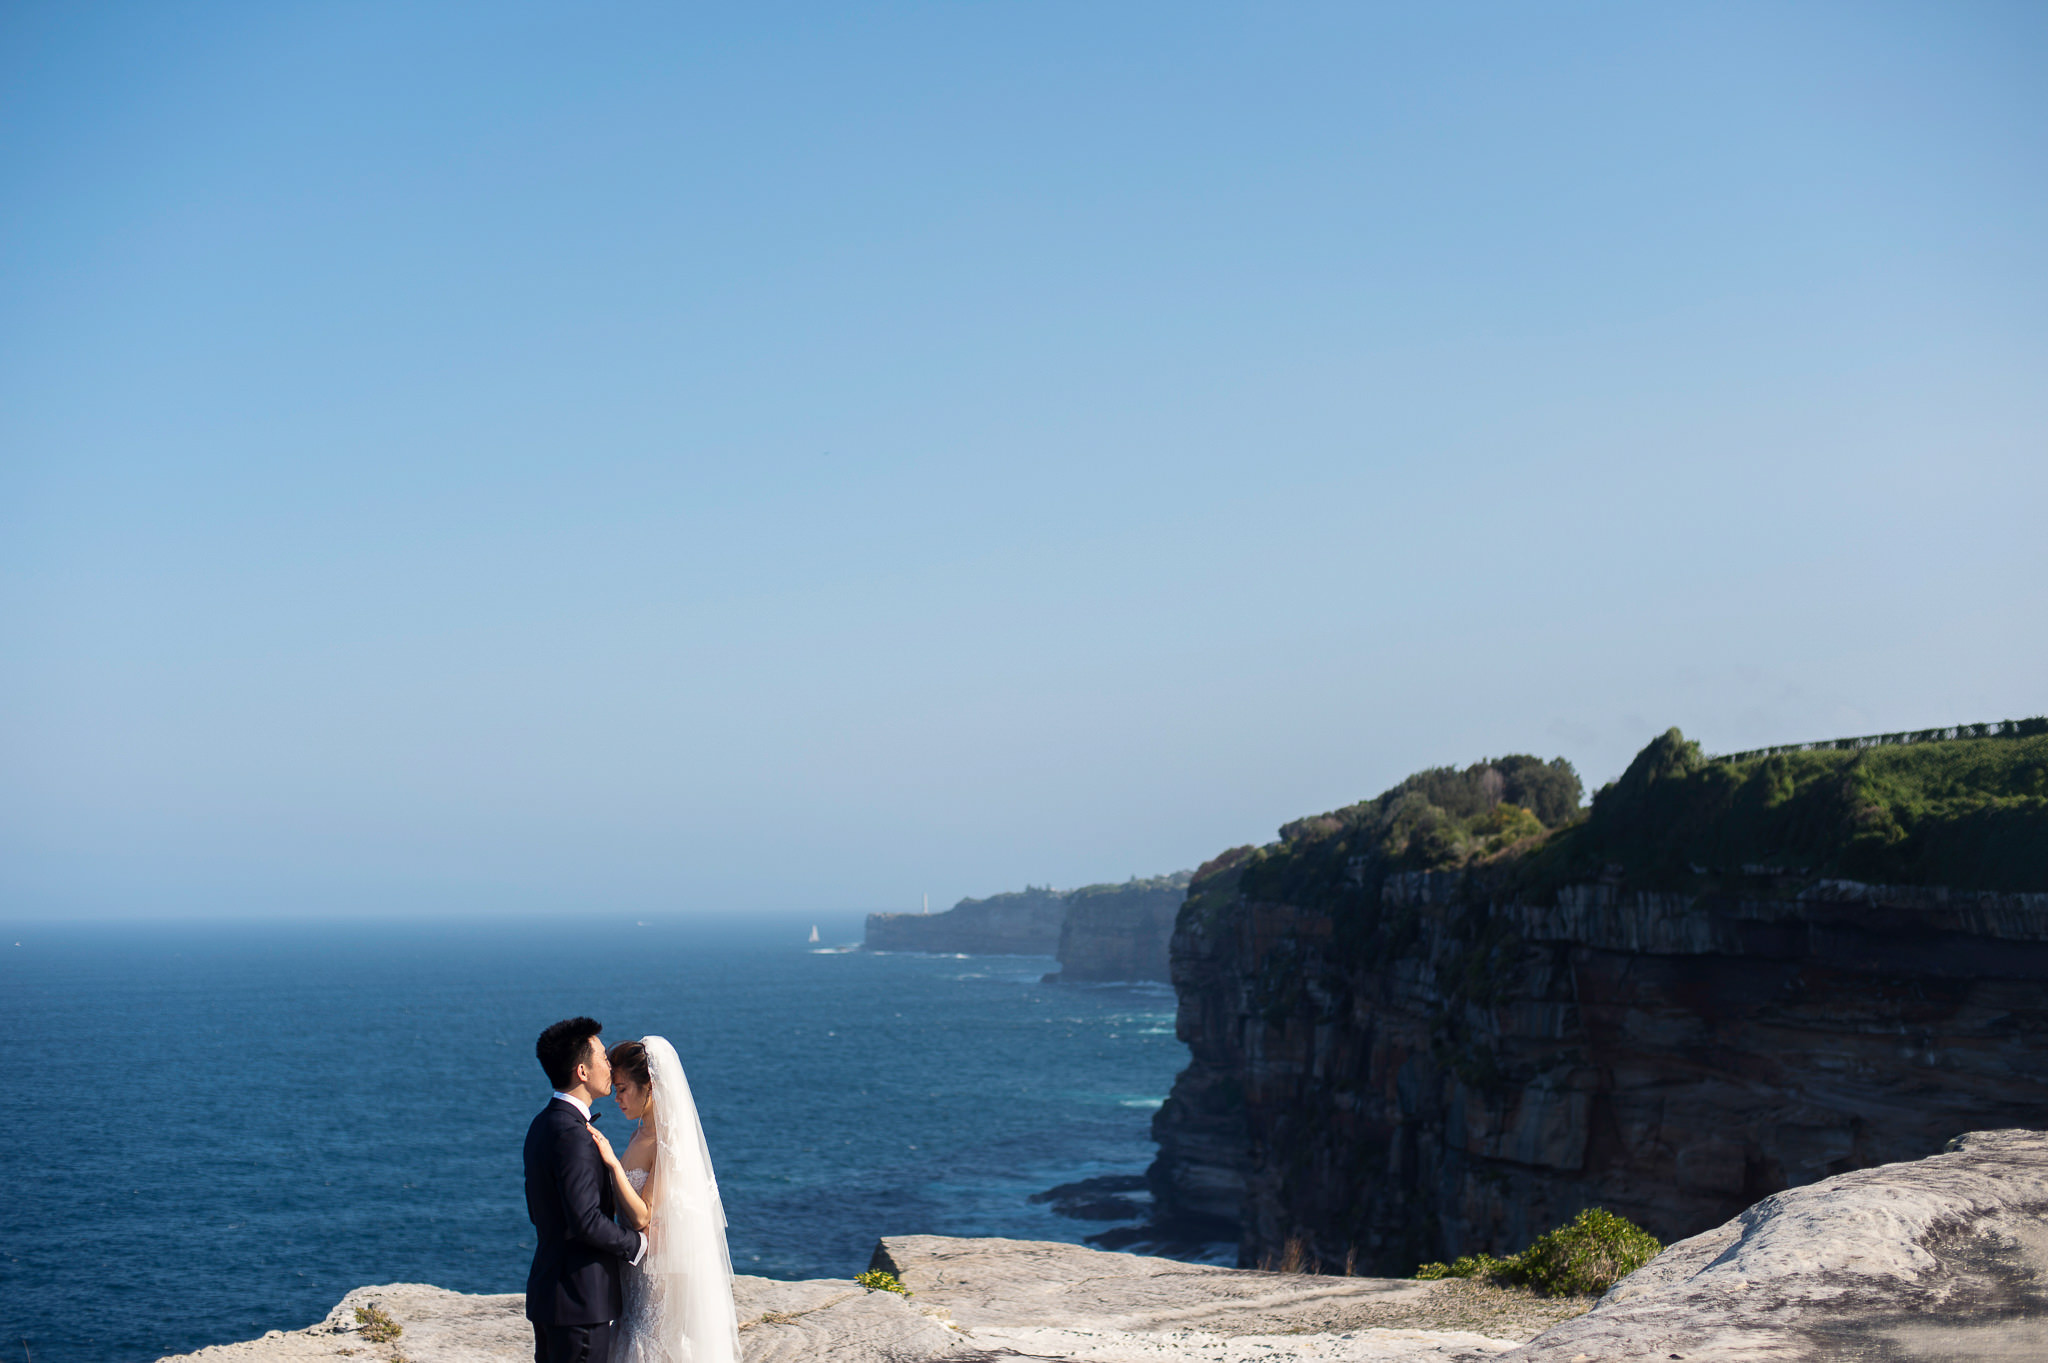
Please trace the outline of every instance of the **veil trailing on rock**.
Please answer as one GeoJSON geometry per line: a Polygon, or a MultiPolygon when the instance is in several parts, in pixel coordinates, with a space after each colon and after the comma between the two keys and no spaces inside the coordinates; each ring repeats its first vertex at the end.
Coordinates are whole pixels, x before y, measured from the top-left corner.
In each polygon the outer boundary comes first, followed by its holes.
{"type": "Polygon", "coordinates": [[[740,1356],[725,1219],[707,1147],[690,1088],[675,1048],[660,1036],[643,1037],[652,1085],[656,1155],[654,1169],[642,1193],[652,1215],[648,1250],[638,1269],[627,1269],[622,1363],[739,1363],[740,1356]]]}

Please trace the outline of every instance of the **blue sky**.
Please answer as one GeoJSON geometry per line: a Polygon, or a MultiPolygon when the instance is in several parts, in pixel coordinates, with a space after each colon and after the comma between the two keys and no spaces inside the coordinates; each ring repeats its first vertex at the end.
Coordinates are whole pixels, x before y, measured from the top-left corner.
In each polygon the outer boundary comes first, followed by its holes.
{"type": "Polygon", "coordinates": [[[1033,883],[1074,884],[1179,868],[1432,766],[1514,751],[1567,756],[1596,785],[1669,724],[1718,749],[2048,711],[2048,10],[2032,4],[733,6],[12,4],[0,19],[0,904],[10,914],[520,912],[724,913],[908,907],[1033,883]]]}

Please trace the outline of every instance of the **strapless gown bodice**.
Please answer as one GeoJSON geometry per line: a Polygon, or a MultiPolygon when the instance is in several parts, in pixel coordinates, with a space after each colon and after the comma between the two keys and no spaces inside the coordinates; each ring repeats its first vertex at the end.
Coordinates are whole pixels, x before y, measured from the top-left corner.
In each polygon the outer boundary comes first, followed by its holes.
{"type": "MultiPolygon", "coordinates": [[[[627,1264],[622,1270],[625,1314],[619,1322],[620,1330],[612,1355],[612,1363],[689,1363],[670,1358],[650,1321],[651,1293],[654,1285],[642,1268],[627,1264]]],[[[626,1179],[636,1193],[644,1194],[651,1172],[644,1169],[626,1169],[626,1179]]]]}

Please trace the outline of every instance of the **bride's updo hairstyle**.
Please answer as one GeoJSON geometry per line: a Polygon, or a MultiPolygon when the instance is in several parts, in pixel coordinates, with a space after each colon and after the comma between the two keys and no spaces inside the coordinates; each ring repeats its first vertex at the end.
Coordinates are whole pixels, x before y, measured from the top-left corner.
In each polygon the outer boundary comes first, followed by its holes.
{"type": "Polygon", "coordinates": [[[610,1047],[608,1057],[615,1075],[623,1075],[642,1087],[651,1090],[652,1084],[649,1062],[645,1046],[639,1040],[627,1040],[610,1047]]]}

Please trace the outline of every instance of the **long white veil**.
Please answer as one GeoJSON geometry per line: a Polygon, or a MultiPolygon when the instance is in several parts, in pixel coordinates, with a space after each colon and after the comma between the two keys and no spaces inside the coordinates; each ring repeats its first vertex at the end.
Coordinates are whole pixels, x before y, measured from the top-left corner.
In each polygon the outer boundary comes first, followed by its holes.
{"type": "Polygon", "coordinates": [[[644,1192],[652,1217],[649,1249],[641,1264],[637,1310],[629,1308],[629,1335],[636,1347],[630,1351],[656,1363],[739,1363],[740,1355],[725,1218],[696,1106],[676,1050],[663,1037],[644,1036],[654,1101],[655,1167],[644,1192]]]}

